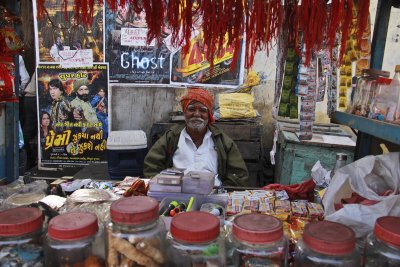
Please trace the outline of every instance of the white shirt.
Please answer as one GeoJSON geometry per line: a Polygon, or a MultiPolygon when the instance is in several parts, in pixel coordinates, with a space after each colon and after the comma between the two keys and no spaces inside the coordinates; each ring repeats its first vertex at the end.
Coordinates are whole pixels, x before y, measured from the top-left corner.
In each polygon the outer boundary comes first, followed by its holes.
{"type": "Polygon", "coordinates": [[[212,173],[217,174],[218,170],[217,151],[216,151],[213,139],[211,137],[211,133],[208,128],[204,137],[203,142],[198,149],[184,127],[181,133],[178,143],[177,149],[174,154],[173,159],[173,166],[177,168],[182,168],[186,169],[185,174],[191,171],[203,171],[212,173]]]}
{"type": "Polygon", "coordinates": [[[26,69],[24,61],[22,56],[20,54],[19,56],[19,69],[20,81],[21,79],[19,90],[22,91],[24,90],[28,83],[30,79],[30,77],[26,69]]]}

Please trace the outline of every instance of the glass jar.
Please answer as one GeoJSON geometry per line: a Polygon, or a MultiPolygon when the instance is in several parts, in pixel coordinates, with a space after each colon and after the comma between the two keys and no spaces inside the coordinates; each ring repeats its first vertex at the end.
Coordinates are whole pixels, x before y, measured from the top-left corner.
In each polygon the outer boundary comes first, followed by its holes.
{"type": "Polygon", "coordinates": [[[107,266],[130,266],[134,263],[145,266],[161,266],[166,264],[166,256],[165,252],[166,238],[166,229],[164,223],[159,217],[159,204],[154,198],[142,196],[129,197],[123,198],[113,202],[110,208],[110,215],[112,223],[110,223],[107,229],[107,266]]]}
{"type": "Polygon", "coordinates": [[[42,245],[43,223],[44,218],[41,210],[37,208],[25,207],[17,207],[0,212],[0,266],[43,266],[43,252],[42,245]]]}
{"type": "Polygon", "coordinates": [[[223,238],[220,237],[220,226],[219,219],[215,216],[207,212],[197,211],[189,212],[179,213],[172,218],[170,229],[170,235],[168,236],[169,244],[169,252],[170,266],[183,266],[187,267],[192,266],[225,266],[225,246],[223,238]]]}
{"type": "Polygon", "coordinates": [[[88,266],[104,266],[104,261],[101,256],[104,245],[103,238],[99,230],[97,217],[95,214],[88,212],[69,212],[57,216],[50,220],[48,227],[48,232],[46,238],[44,251],[46,267],[88,266]]]}
{"type": "Polygon", "coordinates": [[[311,222],[305,226],[302,239],[298,241],[296,245],[294,262],[294,266],[308,266],[306,267],[321,266],[329,267],[331,266],[352,267],[361,266],[361,259],[359,254],[356,249],[356,240],[354,232],[352,229],[339,223],[327,221],[320,221],[318,222],[311,222]]]}
{"type": "Polygon", "coordinates": [[[375,223],[374,231],[368,235],[366,242],[365,257],[365,267],[380,266],[389,266],[387,267],[396,266],[400,266],[400,217],[389,216],[385,216],[377,219],[375,223]]]}
{"type": "Polygon", "coordinates": [[[384,120],[385,120],[389,108],[388,101],[392,97],[389,92],[388,89],[391,83],[392,79],[386,78],[378,78],[375,82],[376,85],[374,95],[372,100],[371,105],[370,111],[368,117],[373,119],[384,120]]]}
{"type": "Polygon", "coordinates": [[[284,235],[282,222],[278,219],[270,215],[251,213],[237,216],[233,221],[232,231],[229,232],[227,240],[228,254],[227,259],[228,261],[232,260],[232,265],[235,266],[287,266],[288,241],[284,235]]]}
{"type": "Polygon", "coordinates": [[[386,71],[370,69],[362,69],[362,75],[357,81],[356,88],[352,99],[352,103],[350,113],[357,115],[368,117],[370,106],[374,93],[372,86],[374,81],[380,77],[388,78],[390,76],[390,72],[386,71]]]}

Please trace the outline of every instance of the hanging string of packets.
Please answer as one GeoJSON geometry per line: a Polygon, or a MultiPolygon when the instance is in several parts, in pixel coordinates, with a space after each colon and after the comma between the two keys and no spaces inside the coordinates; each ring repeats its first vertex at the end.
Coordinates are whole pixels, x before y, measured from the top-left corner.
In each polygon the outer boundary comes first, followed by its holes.
{"type": "Polygon", "coordinates": [[[285,64],[285,70],[284,74],[282,90],[280,102],[278,113],[278,115],[283,117],[298,118],[298,98],[296,94],[296,89],[298,70],[298,66],[299,58],[296,54],[294,48],[288,48],[285,64]]]}

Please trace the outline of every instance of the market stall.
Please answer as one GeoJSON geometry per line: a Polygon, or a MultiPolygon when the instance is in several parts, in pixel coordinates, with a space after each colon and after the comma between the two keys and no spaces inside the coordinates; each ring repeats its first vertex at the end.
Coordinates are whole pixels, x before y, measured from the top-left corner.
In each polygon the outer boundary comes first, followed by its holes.
{"type": "MultiPolygon", "coordinates": [[[[329,1],[171,1],[99,0],[51,1],[35,0],[33,6],[37,65],[35,74],[38,115],[38,169],[0,187],[0,263],[12,266],[386,266],[399,266],[400,178],[400,154],[392,147],[376,156],[358,157],[362,139],[342,126],[319,122],[318,106],[324,103],[324,113],[353,128],[398,143],[397,133],[400,110],[400,67],[392,69],[397,74],[368,68],[378,68],[375,57],[377,48],[371,33],[369,17],[370,1],[337,0],[329,1]],[[258,95],[254,89],[266,82],[262,73],[250,69],[258,62],[257,49],[271,50],[274,40],[278,48],[274,94],[258,95]],[[259,114],[255,101],[266,98],[274,100],[267,110],[275,132],[267,153],[264,148],[266,121],[259,114]],[[266,158],[275,166],[275,177],[265,175],[266,158]],[[117,124],[123,120],[129,121],[127,130],[117,124]]],[[[378,18],[398,1],[378,1],[378,18]]]]}

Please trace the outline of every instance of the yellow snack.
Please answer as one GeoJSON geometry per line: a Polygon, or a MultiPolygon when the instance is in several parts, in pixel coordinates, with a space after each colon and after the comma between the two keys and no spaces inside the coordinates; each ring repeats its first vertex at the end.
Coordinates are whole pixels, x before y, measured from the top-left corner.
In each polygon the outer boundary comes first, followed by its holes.
{"type": "Polygon", "coordinates": [[[128,241],[127,240],[118,238],[114,240],[114,248],[120,253],[139,264],[148,267],[155,267],[159,266],[158,264],[154,262],[151,258],[145,255],[138,250],[128,241]]]}
{"type": "Polygon", "coordinates": [[[151,258],[155,261],[160,264],[164,263],[165,260],[162,254],[159,250],[143,241],[136,244],[136,248],[142,252],[142,253],[151,258]]]}
{"type": "Polygon", "coordinates": [[[119,265],[118,254],[118,253],[114,248],[114,238],[112,235],[112,231],[109,227],[107,230],[108,243],[109,243],[107,254],[107,266],[111,267],[115,267],[119,265]]]}

